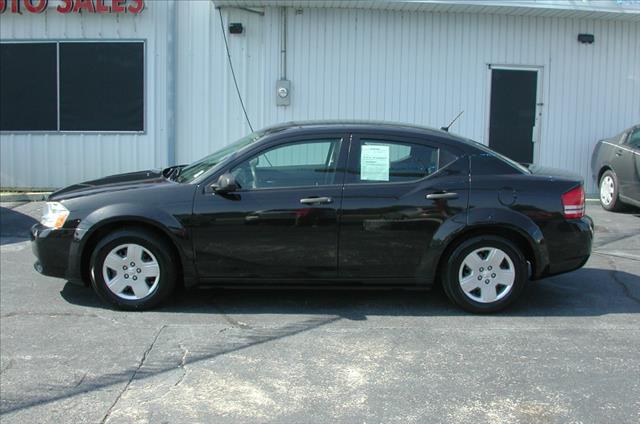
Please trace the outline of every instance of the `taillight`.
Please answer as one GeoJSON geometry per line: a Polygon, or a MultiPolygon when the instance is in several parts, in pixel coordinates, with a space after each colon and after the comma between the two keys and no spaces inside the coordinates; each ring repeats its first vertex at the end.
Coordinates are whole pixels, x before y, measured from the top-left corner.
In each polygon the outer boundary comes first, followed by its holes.
{"type": "Polygon", "coordinates": [[[585,212],[585,196],[584,189],[582,185],[581,185],[565,193],[561,196],[564,212],[565,218],[571,219],[580,218],[584,216],[585,212]]]}

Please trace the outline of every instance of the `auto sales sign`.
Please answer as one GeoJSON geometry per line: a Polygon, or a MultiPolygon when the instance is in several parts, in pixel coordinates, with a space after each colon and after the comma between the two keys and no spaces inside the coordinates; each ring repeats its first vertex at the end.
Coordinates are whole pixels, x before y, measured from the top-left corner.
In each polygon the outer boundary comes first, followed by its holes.
{"type": "MultiPolygon", "coordinates": [[[[138,14],[142,12],[145,6],[145,0],[51,0],[51,8],[61,14],[78,13],[107,14],[121,14],[125,13],[134,14],[138,14]]],[[[49,7],[50,0],[0,0],[0,13],[13,13],[17,14],[42,13],[49,7]]]]}

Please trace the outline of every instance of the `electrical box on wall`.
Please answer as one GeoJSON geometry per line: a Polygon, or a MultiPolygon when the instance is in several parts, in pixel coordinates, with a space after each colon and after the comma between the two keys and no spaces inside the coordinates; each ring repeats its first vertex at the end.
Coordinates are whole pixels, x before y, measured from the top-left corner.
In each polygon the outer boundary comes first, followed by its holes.
{"type": "Polygon", "coordinates": [[[291,86],[291,82],[288,80],[278,80],[276,84],[276,102],[277,106],[290,106],[291,86]]]}

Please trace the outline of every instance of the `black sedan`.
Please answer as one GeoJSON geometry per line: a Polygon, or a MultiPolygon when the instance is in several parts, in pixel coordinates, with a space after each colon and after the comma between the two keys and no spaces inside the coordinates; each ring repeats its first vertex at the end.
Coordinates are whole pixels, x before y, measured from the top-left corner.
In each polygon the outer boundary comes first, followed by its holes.
{"type": "Polygon", "coordinates": [[[591,162],[593,175],[599,185],[600,201],[603,208],[613,211],[618,211],[623,209],[626,204],[640,207],[640,124],[626,130],[617,136],[599,141],[594,148],[591,162]]]}
{"type": "Polygon", "coordinates": [[[429,288],[439,281],[452,301],[471,312],[492,312],[508,306],[521,294],[528,280],[576,270],[586,262],[591,252],[593,223],[584,213],[584,190],[580,179],[536,174],[478,143],[438,130],[401,124],[361,122],[310,122],[279,125],[256,132],[191,165],[119,175],[67,187],[50,195],[42,221],[32,228],[33,249],[38,259],[34,268],[44,274],[91,285],[103,299],[122,309],[148,309],[169,297],[178,283],[188,287],[200,284],[234,287],[259,285],[429,288]]]}

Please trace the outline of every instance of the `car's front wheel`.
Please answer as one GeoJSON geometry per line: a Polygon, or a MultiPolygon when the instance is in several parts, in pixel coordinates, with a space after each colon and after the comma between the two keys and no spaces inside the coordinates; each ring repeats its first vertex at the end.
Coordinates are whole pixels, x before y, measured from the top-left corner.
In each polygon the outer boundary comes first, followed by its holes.
{"type": "Polygon", "coordinates": [[[109,234],[99,241],[91,257],[91,276],[92,286],[101,298],[120,309],[133,310],[142,310],[152,308],[167,298],[174,290],[176,278],[176,270],[172,260],[171,250],[165,241],[153,233],[140,229],[122,229],[109,234]]]}
{"type": "Polygon", "coordinates": [[[449,256],[445,265],[443,280],[443,286],[446,294],[454,303],[468,311],[476,313],[489,313],[503,309],[513,302],[521,293],[528,279],[528,268],[526,260],[521,251],[510,241],[501,237],[493,236],[478,236],[465,241],[456,247],[449,256]]]}
{"type": "Polygon", "coordinates": [[[622,205],[618,198],[619,188],[616,174],[612,170],[608,170],[603,173],[599,184],[600,196],[600,202],[603,208],[610,211],[618,211],[622,209],[622,205]]]}

